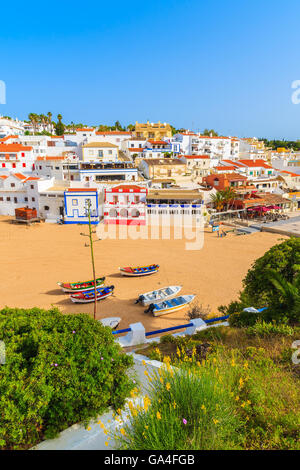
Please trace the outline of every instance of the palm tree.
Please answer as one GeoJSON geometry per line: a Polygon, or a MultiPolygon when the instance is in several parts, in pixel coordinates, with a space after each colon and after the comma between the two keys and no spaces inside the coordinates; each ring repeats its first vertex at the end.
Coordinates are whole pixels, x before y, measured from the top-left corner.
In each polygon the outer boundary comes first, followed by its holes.
{"type": "Polygon", "coordinates": [[[216,211],[220,211],[223,209],[224,205],[224,197],[221,191],[217,191],[215,194],[211,194],[210,196],[212,203],[213,201],[214,207],[218,210],[216,211]]]}
{"type": "Polygon", "coordinates": [[[295,265],[294,267],[298,270],[292,282],[287,281],[281,273],[273,269],[269,269],[267,273],[267,279],[271,282],[279,296],[274,298],[274,307],[282,313],[291,318],[295,319],[299,319],[300,311],[300,266],[295,265]]]}
{"type": "Polygon", "coordinates": [[[231,187],[229,187],[222,191],[221,192],[226,206],[227,211],[233,203],[235,198],[236,198],[236,194],[235,190],[231,187]]]}
{"type": "Polygon", "coordinates": [[[52,134],[52,113],[50,112],[47,113],[48,118],[48,122],[49,130],[52,134]]]}

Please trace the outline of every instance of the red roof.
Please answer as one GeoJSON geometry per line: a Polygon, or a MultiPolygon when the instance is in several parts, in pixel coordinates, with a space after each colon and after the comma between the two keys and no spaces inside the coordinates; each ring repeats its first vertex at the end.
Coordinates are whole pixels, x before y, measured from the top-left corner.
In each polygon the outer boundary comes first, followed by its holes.
{"type": "Polygon", "coordinates": [[[9,177],[6,175],[0,175],[0,178],[5,179],[9,177]]]}
{"type": "Polygon", "coordinates": [[[96,132],[96,135],[131,135],[131,132],[125,131],[113,131],[99,132],[100,131],[96,132]]]}
{"type": "Polygon", "coordinates": [[[286,173],[292,176],[293,177],[300,177],[300,174],[297,174],[289,171],[283,170],[282,169],[281,173],[286,173]]]}
{"type": "Polygon", "coordinates": [[[68,188],[67,191],[70,192],[88,192],[97,191],[97,188],[68,188]]]}
{"type": "Polygon", "coordinates": [[[234,170],[232,171],[236,170],[236,167],[235,166],[231,166],[227,165],[229,166],[216,166],[215,169],[219,171],[225,171],[225,172],[229,170],[234,170]]]}
{"type": "Polygon", "coordinates": [[[6,136],[5,138],[0,139],[0,142],[4,142],[6,141],[14,138],[19,139],[19,136],[17,135],[8,135],[10,136],[6,136]]]}
{"type": "Polygon", "coordinates": [[[268,165],[264,160],[260,159],[253,160],[247,159],[245,160],[243,159],[238,161],[246,166],[251,167],[261,167],[266,168],[273,169],[272,166],[268,165]]]}
{"type": "Polygon", "coordinates": [[[127,150],[134,152],[143,152],[144,150],[144,148],[130,148],[127,150]]]}
{"type": "Polygon", "coordinates": [[[76,132],[91,132],[95,130],[94,128],[78,128],[77,127],[76,132]]]}
{"type": "Polygon", "coordinates": [[[21,144],[1,144],[0,142],[0,152],[11,153],[13,153],[23,151],[28,151],[32,150],[32,147],[30,146],[24,146],[21,144]]]}
{"type": "Polygon", "coordinates": [[[31,176],[32,177],[29,177],[25,180],[28,181],[35,180],[39,180],[40,178],[39,177],[35,177],[31,176]]]}
{"type": "Polygon", "coordinates": [[[44,161],[53,160],[64,160],[67,158],[63,156],[39,156],[36,159],[37,161],[41,161],[46,160],[44,161]]]}
{"type": "Polygon", "coordinates": [[[137,185],[119,185],[117,186],[112,188],[111,191],[114,192],[140,192],[145,191],[145,188],[141,187],[137,185]]]}
{"type": "Polygon", "coordinates": [[[26,176],[22,175],[24,174],[18,173],[13,173],[15,174],[13,176],[17,177],[17,178],[22,180],[26,179],[26,176]]]}
{"type": "Polygon", "coordinates": [[[168,142],[160,140],[148,139],[148,142],[155,145],[159,144],[160,145],[168,145],[168,142]]]}

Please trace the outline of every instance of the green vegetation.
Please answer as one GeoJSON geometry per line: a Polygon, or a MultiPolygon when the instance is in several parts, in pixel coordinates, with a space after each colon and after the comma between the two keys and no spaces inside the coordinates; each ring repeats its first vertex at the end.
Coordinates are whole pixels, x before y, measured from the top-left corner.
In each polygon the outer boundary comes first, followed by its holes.
{"type": "Polygon", "coordinates": [[[71,315],[64,315],[54,308],[48,311],[35,308],[28,310],[6,308],[0,311],[0,340],[5,341],[6,353],[6,362],[0,366],[0,449],[18,449],[29,448],[45,438],[51,438],[64,429],[77,422],[87,424],[89,420],[103,413],[111,406],[116,409],[124,405],[125,400],[134,386],[133,380],[128,377],[128,370],[132,363],[132,358],[122,353],[121,349],[114,340],[110,328],[105,327],[85,314],[71,315]]]}
{"type": "Polygon", "coordinates": [[[142,355],[165,362],[165,367],[156,376],[149,376],[151,390],[142,408],[131,408],[130,423],[124,427],[118,435],[120,447],[127,449],[167,449],[171,450],[218,449],[227,450],[232,449],[259,450],[300,449],[299,439],[300,411],[299,367],[291,362],[291,345],[294,339],[299,339],[299,329],[286,326],[280,328],[265,323],[247,329],[224,327],[211,328],[187,337],[173,337],[172,341],[164,339],[159,343],[141,350],[142,355]]]}
{"type": "Polygon", "coordinates": [[[64,130],[65,128],[63,123],[62,122],[62,115],[60,114],[59,113],[57,117],[58,121],[55,126],[55,129],[56,135],[61,136],[64,134],[64,130]]]}
{"type": "Polygon", "coordinates": [[[243,288],[237,301],[232,302],[227,306],[220,306],[218,311],[230,315],[230,324],[233,326],[244,326],[253,325],[256,321],[260,319],[267,322],[287,323],[294,324],[299,323],[300,317],[300,238],[291,238],[281,243],[274,246],[264,254],[261,258],[257,259],[249,270],[243,282],[243,288]],[[244,307],[253,306],[257,308],[266,307],[268,308],[259,314],[243,312],[244,307]]]}
{"type": "Polygon", "coordinates": [[[214,206],[218,211],[227,210],[231,208],[236,197],[237,196],[235,190],[232,188],[227,188],[227,189],[219,191],[218,190],[215,194],[211,194],[210,198],[214,206]]]}
{"type": "Polygon", "coordinates": [[[290,141],[282,139],[280,140],[270,140],[263,138],[262,138],[258,140],[260,140],[264,142],[266,147],[268,147],[274,150],[277,150],[277,148],[283,148],[292,149],[296,151],[300,151],[300,140],[294,141],[290,141]]]}
{"type": "Polygon", "coordinates": [[[218,136],[219,134],[215,131],[212,129],[208,130],[210,129],[204,129],[203,133],[201,133],[205,136],[218,136]]]}

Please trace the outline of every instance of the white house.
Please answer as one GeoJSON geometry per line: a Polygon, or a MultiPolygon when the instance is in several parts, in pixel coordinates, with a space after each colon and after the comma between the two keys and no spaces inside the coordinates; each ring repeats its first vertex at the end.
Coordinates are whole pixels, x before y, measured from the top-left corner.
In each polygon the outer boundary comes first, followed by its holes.
{"type": "Polygon", "coordinates": [[[0,143],[0,170],[8,171],[23,172],[30,172],[33,170],[34,160],[33,150],[31,146],[25,146],[21,144],[10,144],[0,143]]]}
{"type": "Polygon", "coordinates": [[[22,121],[10,119],[5,118],[0,116],[0,138],[2,138],[11,135],[23,135],[24,133],[24,126],[22,121]]]}
{"type": "Polygon", "coordinates": [[[117,145],[107,142],[91,142],[82,146],[82,160],[85,162],[114,162],[118,161],[119,154],[119,150],[117,145]]]}
{"type": "Polygon", "coordinates": [[[147,189],[141,186],[124,184],[125,185],[119,185],[112,188],[105,189],[104,210],[103,208],[104,219],[104,223],[109,224],[132,225],[146,225],[146,201],[147,189]]]}
{"type": "Polygon", "coordinates": [[[64,193],[64,201],[65,209],[64,224],[88,224],[88,212],[87,210],[88,204],[90,201],[91,223],[94,224],[99,224],[99,194],[97,188],[68,188],[64,193]]]}

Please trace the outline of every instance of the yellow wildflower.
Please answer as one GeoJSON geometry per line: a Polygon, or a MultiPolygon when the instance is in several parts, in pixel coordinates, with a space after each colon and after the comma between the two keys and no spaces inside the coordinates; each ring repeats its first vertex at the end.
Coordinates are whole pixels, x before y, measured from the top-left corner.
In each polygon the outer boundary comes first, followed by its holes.
{"type": "Polygon", "coordinates": [[[121,434],[125,436],[126,434],[125,430],[123,429],[125,428],[121,428],[120,431],[121,434]]]}
{"type": "Polygon", "coordinates": [[[156,416],[159,421],[161,419],[161,415],[159,411],[157,411],[156,416]]]}
{"type": "Polygon", "coordinates": [[[218,419],[214,419],[213,417],[213,421],[215,425],[219,423],[219,420],[218,419]]]}

